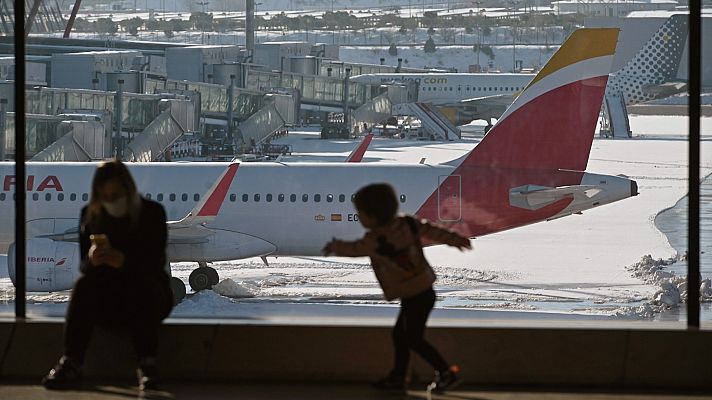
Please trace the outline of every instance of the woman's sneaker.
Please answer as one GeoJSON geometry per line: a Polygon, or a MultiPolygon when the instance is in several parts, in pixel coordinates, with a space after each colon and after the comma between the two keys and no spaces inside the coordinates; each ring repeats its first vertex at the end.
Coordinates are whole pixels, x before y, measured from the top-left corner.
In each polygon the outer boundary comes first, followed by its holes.
{"type": "Polygon", "coordinates": [[[141,364],[137,370],[138,386],[140,391],[158,390],[159,382],[158,372],[157,368],[155,364],[141,364]]]}
{"type": "Polygon", "coordinates": [[[397,374],[392,373],[387,376],[373,383],[372,386],[378,389],[385,390],[394,390],[402,391],[406,389],[406,384],[405,377],[397,374]]]}
{"type": "Polygon", "coordinates": [[[437,371],[435,373],[435,379],[428,387],[429,390],[440,393],[453,388],[460,384],[462,380],[460,376],[458,375],[459,371],[459,366],[453,366],[449,369],[441,372],[437,371]]]}
{"type": "Polygon", "coordinates": [[[50,370],[48,374],[42,379],[42,385],[46,388],[52,390],[62,390],[77,389],[81,387],[82,374],[80,365],[66,356],[63,356],[54,368],[50,370]]]}

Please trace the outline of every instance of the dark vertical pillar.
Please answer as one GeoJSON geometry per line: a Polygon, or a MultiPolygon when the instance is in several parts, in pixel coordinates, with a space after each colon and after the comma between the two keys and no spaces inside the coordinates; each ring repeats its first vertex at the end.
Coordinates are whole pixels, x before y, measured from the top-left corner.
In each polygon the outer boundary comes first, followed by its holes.
{"type": "Polygon", "coordinates": [[[6,117],[8,100],[4,98],[0,98],[0,161],[4,161],[6,158],[6,143],[7,139],[6,130],[6,117]]]}
{"type": "Polygon", "coordinates": [[[25,82],[26,78],[25,51],[25,1],[16,1],[14,5],[14,40],[15,74],[14,91],[15,99],[15,237],[16,288],[15,303],[15,310],[16,318],[26,318],[26,244],[25,240],[26,232],[25,222],[26,218],[26,179],[25,156],[25,127],[26,123],[25,114],[25,82]]]}
{"type": "Polygon", "coordinates": [[[700,175],[699,171],[700,161],[700,122],[701,64],[701,0],[690,0],[689,5],[690,12],[689,19],[689,131],[689,190],[688,229],[688,306],[687,313],[688,329],[700,329],[700,225],[699,219],[700,215],[700,175]]]}

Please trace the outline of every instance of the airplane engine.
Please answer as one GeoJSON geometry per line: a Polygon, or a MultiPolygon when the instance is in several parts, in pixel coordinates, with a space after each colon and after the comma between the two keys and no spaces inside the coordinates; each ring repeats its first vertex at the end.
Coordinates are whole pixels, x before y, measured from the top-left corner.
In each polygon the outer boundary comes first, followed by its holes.
{"type": "MultiPolygon", "coordinates": [[[[26,251],[27,263],[26,278],[27,292],[51,292],[71,289],[80,275],[79,267],[80,259],[79,245],[77,243],[59,242],[50,239],[34,238],[26,241],[26,251]]],[[[9,276],[14,285],[16,285],[15,254],[15,242],[9,246],[7,259],[9,276]]]]}

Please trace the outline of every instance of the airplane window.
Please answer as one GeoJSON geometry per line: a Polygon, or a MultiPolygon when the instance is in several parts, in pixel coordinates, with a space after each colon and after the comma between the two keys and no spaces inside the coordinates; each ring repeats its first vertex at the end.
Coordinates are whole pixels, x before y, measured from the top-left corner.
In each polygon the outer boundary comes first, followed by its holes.
{"type": "Polygon", "coordinates": [[[0,193],[0,201],[5,201],[6,195],[5,193],[0,193]]]}
{"type": "Polygon", "coordinates": [[[193,200],[196,202],[200,200],[200,195],[196,193],[195,195],[194,193],[193,200]]]}
{"type": "Polygon", "coordinates": [[[285,198],[285,195],[283,194],[279,194],[278,197],[278,201],[280,202],[284,202],[285,198]]]}
{"type": "Polygon", "coordinates": [[[184,202],[188,200],[188,195],[184,193],[184,194],[181,195],[181,200],[184,202]]]}
{"type": "Polygon", "coordinates": [[[39,197],[38,193],[34,193],[32,196],[33,200],[36,201],[37,201],[39,197]]]}
{"type": "Polygon", "coordinates": [[[296,202],[297,197],[296,194],[291,194],[290,197],[290,202],[296,202]]]}
{"type": "Polygon", "coordinates": [[[231,202],[235,202],[237,197],[236,194],[230,194],[229,199],[231,202]]]}
{"type": "Polygon", "coordinates": [[[172,192],[169,196],[169,200],[172,202],[175,201],[176,197],[177,196],[173,193],[172,192]]]}
{"type": "Polygon", "coordinates": [[[449,91],[453,91],[453,87],[451,87],[450,86],[449,91]]]}
{"type": "Polygon", "coordinates": [[[77,196],[75,195],[77,194],[73,193],[71,194],[70,195],[70,201],[76,201],[77,196]]]}
{"type": "Polygon", "coordinates": [[[326,201],[331,203],[332,201],[333,203],[334,196],[332,194],[328,194],[326,197],[326,201]]]}
{"type": "Polygon", "coordinates": [[[82,201],[86,202],[87,200],[88,202],[89,197],[87,193],[83,193],[82,196],[82,201]]]}
{"type": "Polygon", "coordinates": [[[406,201],[406,196],[405,194],[401,194],[400,197],[400,201],[401,203],[405,203],[406,201]]]}
{"type": "Polygon", "coordinates": [[[344,201],[345,203],[345,196],[344,194],[340,194],[339,197],[339,202],[343,203],[344,201]]]}
{"type": "Polygon", "coordinates": [[[351,201],[353,202],[355,198],[355,194],[352,194],[351,197],[351,201]]]}
{"type": "Polygon", "coordinates": [[[57,196],[58,201],[63,201],[64,199],[64,195],[63,193],[59,193],[57,196]]]}
{"type": "Polygon", "coordinates": [[[46,193],[45,196],[45,200],[47,201],[51,201],[51,195],[50,193],[46,193]]]}
{"type": "Polygon", "coordinates": [[[16,193],[13,193],[12,200],[15,201],[16,199],[16,193]]]}
{"type": "Polygon", "coordinates": [[[146,197],[144,198],[151,199],[152,197],[153,196],[149,193],[146,193],[144,196],[146,197]]]}
{"type": "Polygon", "coordinates": [[[248,194],[243,194],[242,196],[242,200],[243,202],[247,202],[249,199],[249,198],[248,194]]]}
{"type": "Polygon", "coordinates": [[[254,198],[253,196],[255,202],[259,202],[260,200],[260,194],[254,194],[254,198]]]}
{"type": "Polygon", "coordinates": [[[309,197],[308,194],[303,194],[302,196],[302,200],[303,202],[307,202],[309,197]]]}
{"type": "Polygon", "coordinates": [[[466,91],[470,91],[472,89],[469,87],[470,86],[466,87],[466,91]]]}
{"type": "Polygon", "coordinates": [[[321,198],[320,194],[315,194],[314,197],[314,201],[316,202],[320,202],[321,198]]]}
{"type": "Polygon", "coordinates": [[[267,202],[271,202],[273,197],[272,194],[267,194],[266,196],[266,200],[267,202]]]}
{"type": "Polygon", "coordinates": [[[162,202],[163,200],[163,195],[164,194],[160,193],[158,194],[157,195],[157,201],[162,202]]]}

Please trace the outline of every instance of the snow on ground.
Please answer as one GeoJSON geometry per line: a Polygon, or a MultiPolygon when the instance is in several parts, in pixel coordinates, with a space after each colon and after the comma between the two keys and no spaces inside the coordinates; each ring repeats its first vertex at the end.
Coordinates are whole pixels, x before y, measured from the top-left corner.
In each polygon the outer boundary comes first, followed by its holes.
{"type": "MultiPolygon", "coordinates": [[[[630,121],[635,138],[625,140],[595,139],[587,171],[606,174],[625,174],[638,182],[640,192],[638,196],[577,215],[478,238],[473,241],[474,251],[464,252],[442,246],[426,248],[426,255],[434,266],[439,277],[436,287],[439,298],[435,321],[465,320],[486,318],[577,319],[661,317],[645,304],[656,295],[657,287],[636,276],[627,269],[649,254],[653,258],[677,257],[667,238],[653,225],[656,214],[676,203],[687,192],[687,117],[633,116],[630,121]]],[[[384,302],[366,258],[268,258],[268,266],[259,259],[212,263],[222,279],[215,290],[192,295],[172,312],[175,317],[231,317],[262,320],[277,316],[298,319],[325,318],[330,315],[351,316],[360,320],[392,318],[396,311],[395,304],[384,302]]],[[[416,163],[425,156],[428,163],[438,163],[456,158],[473,148],[480,139],[474,135],[456,143],[420,142],[376,138],[372,143],[363,162],[416,163]]],[[[284,161],[341,161],[358,143],[353,140],[319,141],[316,129],[306,129],[275,141],[293,145],[293,155],[284,161]]],[[[69,292],[51,294],[29,294],[31,313],[61,316],[65,311],[69,292]]],[[[712,117],[703,121],[703,176],[711,172],[712,117]]],[[[8,278],[0,276],[0,312],[11,312],[14,290],[8,278]]],[[[173,274],[186,282],[195,265],[190,263],[173,264],[173,274]]]]}

